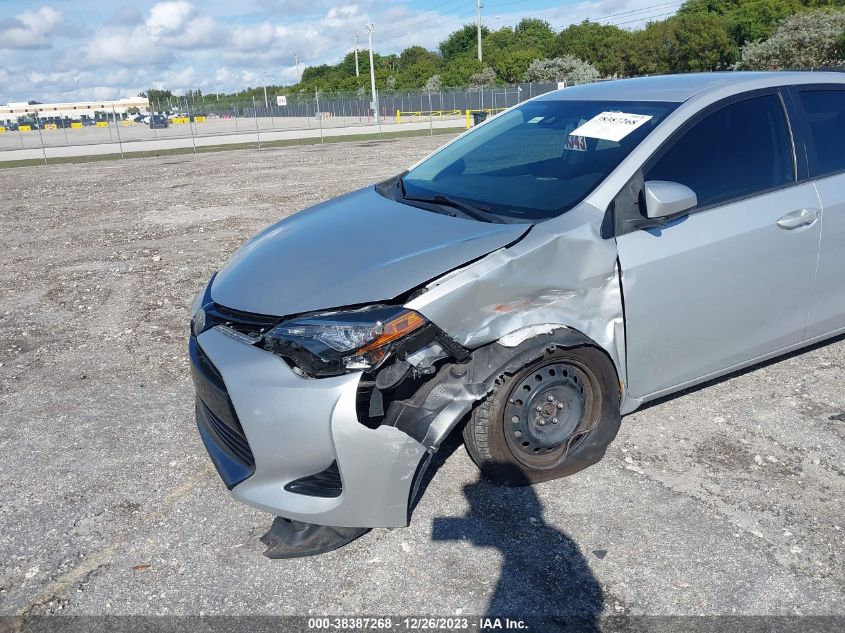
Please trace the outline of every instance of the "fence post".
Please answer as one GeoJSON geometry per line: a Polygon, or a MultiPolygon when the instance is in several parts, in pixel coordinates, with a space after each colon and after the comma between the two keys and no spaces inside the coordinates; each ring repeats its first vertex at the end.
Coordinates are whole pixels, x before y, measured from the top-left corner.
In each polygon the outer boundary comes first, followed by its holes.
{"type": "Polygon", "coordinates": [[[113,121],[116,125],[116,132],[118,139],[118,143],[121,156],[121,159],[123,159],[124,155],[122,147],[122,142],[119,130],[119,126],[116,119],[116,113],[113,102],[112,105],[113,117],[113,121]]]}
{"type": "Polygon", "coordinates": [[[315,89],[316,114],[317,114],[320,131],[320,135],[321,145],[324,142],[323,137],[322,114],[320,110],[319,101],[319,90],[315,89]]]}
{"type": "Polygon", "coordinates": [[[186,108],[188,112],[189,125],[189,129],[191,136],[193,152],[196,156],[197,152],[195,140],[194,129],[193,113],[186,97],[186,108]]]}
{"type": "Polygon", "coordinates": [[[41,144],[43,156],[44,164],[47,165],[48,163],[42,132],[42,125],[40,121],[38,116],[36,114],[35,120],[35,124],[38,129],[39,136],[41,144]]]}
{"type": "Polygon", "coordinates": [[[252,98],[253,102],[253,111],[256,130],[258,149],[261,149],[260,133],[259,128],[255,98],[254,94],[252,98]]]}

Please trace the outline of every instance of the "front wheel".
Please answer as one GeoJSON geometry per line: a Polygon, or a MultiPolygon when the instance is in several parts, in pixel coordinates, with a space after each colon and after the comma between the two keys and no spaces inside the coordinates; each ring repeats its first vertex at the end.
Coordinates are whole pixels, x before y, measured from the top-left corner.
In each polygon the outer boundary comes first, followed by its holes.
{"type": "Polygon", "coordinates": [[[594,347],[585,346],[571,349],[554,349],[511,376],[505,377],[475,409],[463,432],[466,447],[471,457],[488,479],[511,485],[524,485],[570,475],[599,461],[616,435],[621,421],[619,406],[619,386],[613,365],[604,353],[594,347]]]}

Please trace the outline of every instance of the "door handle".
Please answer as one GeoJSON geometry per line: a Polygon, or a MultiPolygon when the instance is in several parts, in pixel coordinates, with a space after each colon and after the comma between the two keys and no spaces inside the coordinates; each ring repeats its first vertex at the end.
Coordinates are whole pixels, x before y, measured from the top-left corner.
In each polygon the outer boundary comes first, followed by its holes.
{"type": "Polygon", "coordinates": [[[777,222],[778,227],[787,230],[793,230],[801,227],[810,226],[818,220],[820,213],[818,209],[806,208],[791,212],[781,217],[777,222]]]}

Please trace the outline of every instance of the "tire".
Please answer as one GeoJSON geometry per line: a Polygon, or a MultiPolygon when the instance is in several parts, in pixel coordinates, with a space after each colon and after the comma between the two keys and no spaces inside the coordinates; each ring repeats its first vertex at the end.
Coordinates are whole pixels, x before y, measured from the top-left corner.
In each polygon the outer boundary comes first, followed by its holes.
{"type": "Polygon", "coordinates": [[[485,477],[496,482],[514,486],[525,485],[571,475],[599,461],[618,432],[621,421],[619,406],[619,385],[613,364],[603,352],[594,347],[583,346],[575,348],[546,351],[542,357],[500,381],[495,388],[474,410],[463,431],[466,449],[485,477]]]}

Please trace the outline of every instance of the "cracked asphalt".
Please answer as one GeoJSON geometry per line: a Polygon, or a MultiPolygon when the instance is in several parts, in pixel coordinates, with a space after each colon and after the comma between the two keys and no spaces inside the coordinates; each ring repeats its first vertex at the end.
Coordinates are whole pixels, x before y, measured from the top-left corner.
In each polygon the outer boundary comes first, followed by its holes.
{"type": "Polygon", "coordinates": [[[237,246],[264,226],[311,204],[394,174],[446,141],[447,137],[422,138],[11,169],[0,171],[0,562],[0,614],[342,614],[693,615],[712,614],[845,615],[843,431],[845,427],[845,342],[841,338],[660,402],[624,418],[620,434],[601,463],[572,477],[521,489],[502,489],[478,481],[477,471],[456,439],[443,448],[409,528],[373,531],[341,550],[315,558],[280,561],[263,559],[259,538],[273,518],[232,500],[212,468],[195,430],[186,351],[188,308],[192,297],[237,246]]]}

